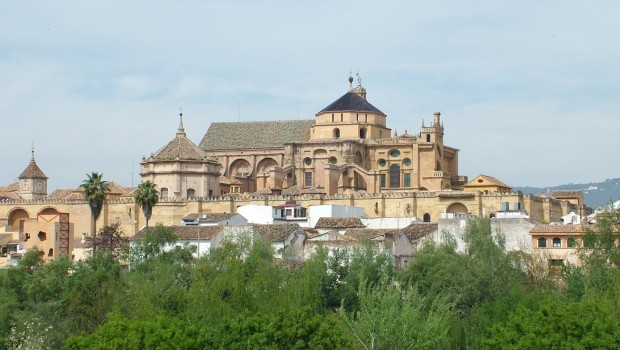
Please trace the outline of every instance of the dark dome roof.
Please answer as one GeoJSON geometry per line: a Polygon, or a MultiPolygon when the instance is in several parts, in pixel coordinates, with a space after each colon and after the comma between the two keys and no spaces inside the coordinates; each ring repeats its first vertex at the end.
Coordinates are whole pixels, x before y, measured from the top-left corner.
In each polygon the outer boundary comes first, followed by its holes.
{"type": "Polygon", "coordinates": [[[363,112],[367,112],[385,115],[385,114],[371,104],[365,99],[353,92],[349,91],[338,99],[329,105],[319,112],[317,114],[332,112],[352,111],[363,112]]]}

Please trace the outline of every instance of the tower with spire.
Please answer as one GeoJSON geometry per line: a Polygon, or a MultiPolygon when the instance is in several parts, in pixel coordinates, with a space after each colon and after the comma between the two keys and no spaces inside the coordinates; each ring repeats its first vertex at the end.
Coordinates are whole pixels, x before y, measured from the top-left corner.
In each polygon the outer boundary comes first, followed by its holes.
{"type": "Polygon", "coordinates": [[[145,157],[141,163],[141,178],[143,182],[148,180],[155,183],[162,198],[176,198],[185,199],[197,197],[205,198],[220,195],[219,181],[220,171],[220,166],[217,160],[207,156],[205,152],[188,138],[183,123],[183,115],[182,110],[179,114],[179,124],[175,138],[149,157],[145,157]]]}
{"type": "Polygon", "coordinates": [[[20,175],[18,179],[19,181],[19,187],[18,194],[23,199],[31,200],[44,199],[47,195],[47,180],[48,178],[38,166],[35,160],[35,156],[34,145],[31,152],[31,160],[27,167],[20,175]]]}

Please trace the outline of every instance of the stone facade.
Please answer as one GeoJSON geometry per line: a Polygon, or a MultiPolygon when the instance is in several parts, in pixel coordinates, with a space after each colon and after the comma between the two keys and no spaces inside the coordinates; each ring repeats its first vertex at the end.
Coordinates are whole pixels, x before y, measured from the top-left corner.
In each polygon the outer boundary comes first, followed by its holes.
{"type": "Polygon", "coordinates": [[[406,132],[400,136],[387,127],[387,116],[367,101],[367,94],[360,81],[354,89],[351,78],[348,92],[316,114],[315,120],[272,121],[260,122],[213,123],[199,145],[208,154],[217,158],[222,166],[222,183],[227,184],[237,183],[241,185],[240,192],[255,192],[286,189],[295,186],[330,195],[360,191],[375,193],[390,191],[415,191],[461,189],[468,178],[458,175],[458,149],[444,145],[444,129],[439,112],[435,114],[431,125],[423,125],[418,135],[412,135],[406,132]]]}
{"type": "Polygon", "coordinates": [[[220,195],[219,177],[220,173],[220,165],[216,160],[210,157],[195,144],[187,138],[184,128],[181,113],[179,127],[175,138],[159,150],[141,162],[141,182],[150,181],[155,184],[162,198],[179,198],[183,199],[200,197],[209,198],[220,195]]]}

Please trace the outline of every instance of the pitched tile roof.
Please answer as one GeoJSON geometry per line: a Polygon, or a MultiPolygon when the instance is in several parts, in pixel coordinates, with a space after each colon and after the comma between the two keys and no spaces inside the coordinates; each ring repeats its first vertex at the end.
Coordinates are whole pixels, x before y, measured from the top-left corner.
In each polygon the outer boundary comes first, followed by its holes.
{"type": "Polygon", "coordinates": [[[545,234],[549,233],[566,234],[583,234],[585,231],[583,226],[567,225],[537,225],[529,231],[531,235],[532,234],[545,234]]]}
{"type": "Polygon", "coordinates": [[[185,136],[177,134],[177,136],[163,147],[146,159],[149,161],[161,161],[184,160],[190,160],[201,161],[206,159],[206,154],[195,144],[185,136]]]}
{"type": "Polygon", "coordinates": [[[30,179],[34,178],[39,179],[47,179],[47,177],[39,167],[36,163],[33,156],[33,158],[24,171],[20,174],[19,179],[30,179]]]}
{"type": "Polygon", "coordinates": [[[463,186],[466,187],[470,187],[489,186],[489,185],[509,188],[513,188],[494,177],[482,174],[480,174],[472,180],[465,185],[463,186]],[[478,181],[481,180],[483,181],[478,181]]]}
{"type": "Polygon", "coordinates": [[[316,122],[313,120],[281,120],[277,121],[228,122],[222,122],[212,123],[200,143],[200,147],[205,151],[216,150],[248,149],[269,148],[279,148],[283,147],[285,143],[308,141],[310,136],[310,128],[316,122]]]}
{"type": "Polygon", "coordinates": [[[336,229],[349,228],[365,228],[360,218],[356,217],[320,217],[316,224],[314,228],[332,228],[336,229]]]}
{"type": "Polygon", "coordinates": [[[300,230],[300,226],[297,224],[277,224],[261,225],[255,224],[251,226],[254,228],[255,232],[259,234],[263,237],[272,242],[277,242],[283,240],[295,231],[300,230]]]}
{"type": "Polygon", "coordinates": [[[208,223],[214,223],[224,221],[229,219],[238,214],[232,213],[192,213],[185,216],[182,220],[185,221],[196,221],[208,223]]]}
{"type": "Polygon", "coordinates": [[[583,192],[580,190],[556,190],[552,191],[551,196],[552,197],[559,199],[578,198],[583,199],[583,192]]]}
{"type": "Polygon", "coordinates": [[[350,228],[345,231],[345,236],[350,237],[357,240],[372,239],[379,237],[384,237],[388,233],[392,233],[396,231],[393,229],[377,229],[355,228],[350,228]]]}
{"type": "MultiPolygon", "coordinates": [[[[213,226],[178,226],[166,226],[166,228],[172,229],[175,234],[177,235],[179,240],[209,240],[211,239],[222,230],[222,226],[217,225],[213,226]]],[[[132,241],[144,239],[146,228],[143,228],[130,239],[132,241]]]]}
{"type": "Polygon", "coordinates": [[[371,104],[365,99],[356,94],[355,92],[349,91],[338,99],[317,113],[318,114],[332,112],[357,111],[355,112],[367,112],[385,115],[385,114],[371,104]]]}
{"type": "Polygon", "coordinates": [[[438,231],[438,224],[434,223],[412,223],[399,231],[408,236],[410,240],[415,240],[421,238],[430,234],[438,231]]]}
{"type": "Polygon", "coordinates": [[[57,189],[48,195],[48,199],[55,200],[81,199],[84,199],[82,192],[77,189],[57,189]]]}

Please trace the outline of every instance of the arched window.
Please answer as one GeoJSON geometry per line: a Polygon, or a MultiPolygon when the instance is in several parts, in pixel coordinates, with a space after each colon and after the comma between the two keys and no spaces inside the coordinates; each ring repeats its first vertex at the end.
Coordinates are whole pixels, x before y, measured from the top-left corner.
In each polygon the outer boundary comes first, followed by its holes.
{"type": "Polygon", "coordinates": [[[541,248],[546,248],[547,244],[546,238],[542,237],[538,239],[538,247],[541,248]]]}
{"type": "Polygon", "coordinates": [[[340,138],[340,130],[337,128],[336,127],[333,131],[333,137],[337,139],[340,138]]]}
{"type": "Polygon", "coordinates": [[[365,128],[361,128],[359,131],[359,136],[361,139],[365,139],[367,134],[367,129],[365,128]]]}
{"type": "Polygon", "coordinates": [[[392,164],[390,167],[389,173],[390,183],[390,188],[399,188],[400,186],[400,166],[397,164],[392,164]]]}
{"type": "Polygon", "coordinates": [[[431,222],[431,217],[429,213],[425,213],[423,216],[423,222],[431,222]]]}
{"type": "Polygon", "coordinates": [[[553,247],[556,248],[560,248],[561,246],[561,239],[557,237],[555,238],[553,238],[553,247]]]}
{"type": "Polygon", "coordinates": [[[195,196],[195,190],[191,188],[189,189],[187,189],[187,198],[194,198],[195,196]]]}
{"type": "Polygon", "coordinates": [[[163,198],[167,198],[168,196],[168,188],[164,187],[163,186],[160,190],[160,197],[163,198]]]}

